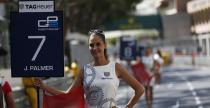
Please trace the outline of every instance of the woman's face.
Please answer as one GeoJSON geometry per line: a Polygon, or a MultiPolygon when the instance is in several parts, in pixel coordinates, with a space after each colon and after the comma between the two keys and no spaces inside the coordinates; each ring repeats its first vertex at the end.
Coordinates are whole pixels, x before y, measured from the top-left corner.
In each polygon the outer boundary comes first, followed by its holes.
{"type": "Polygon", "coordinates": [[[146,51],[145,55],[148,56],[152,54],[152,49],[151,48],[147,48],[146,51]]]}
{"type": "Polygon", "coordinates": [[[94,58],[98,58],[105,57],[104,52],[105,47],[106,49],[106,45],[99,36],[93,35],[91,35],[89,39],[89,49],[91,54],[94,58]]]}

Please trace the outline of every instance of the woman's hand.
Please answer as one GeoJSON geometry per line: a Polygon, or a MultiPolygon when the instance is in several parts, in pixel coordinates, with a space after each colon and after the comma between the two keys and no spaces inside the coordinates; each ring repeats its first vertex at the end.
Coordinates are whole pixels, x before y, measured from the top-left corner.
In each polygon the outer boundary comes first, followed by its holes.
{"type": "Polygon", "coordinates": [[[44,89],[44,84],[41,78],[35,78],[34,82],[34,86],[38,87],[39,88],[44,89]]]}
{"type": "Polygon", "coordinates": [[[64,92],[51,87],[44,83],[43,84],[43,80],[40,78],[35,78],[34,81],[34,86],[38,87],[39,88],[44,90],[44,91],[53,95],[56,95],[66,93],[64,92]]]}

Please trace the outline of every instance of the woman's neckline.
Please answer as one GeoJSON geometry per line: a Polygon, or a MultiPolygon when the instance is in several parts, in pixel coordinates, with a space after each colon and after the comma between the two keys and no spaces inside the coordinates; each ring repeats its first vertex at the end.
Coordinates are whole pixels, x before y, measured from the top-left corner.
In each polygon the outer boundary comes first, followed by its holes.
{"type": "Polygon", "coordinates": [[[94,63],[91,63],[93,67],[99,67],[106,66],[110,64],[110,62],[109,60],[106,64],[100,65],[94,65],[94,63]]]}

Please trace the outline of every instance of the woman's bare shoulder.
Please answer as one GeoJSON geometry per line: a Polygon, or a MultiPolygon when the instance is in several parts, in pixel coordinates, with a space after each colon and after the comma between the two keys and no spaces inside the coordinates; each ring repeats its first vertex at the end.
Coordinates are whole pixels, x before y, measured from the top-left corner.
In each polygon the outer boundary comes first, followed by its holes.
{"type": "Polygon", "coordinates": [[[121,74],[125,71],[127,70],[119,63],[116,63],[115,66],[116,73],[118,77],[121,77],[121,74]]]}

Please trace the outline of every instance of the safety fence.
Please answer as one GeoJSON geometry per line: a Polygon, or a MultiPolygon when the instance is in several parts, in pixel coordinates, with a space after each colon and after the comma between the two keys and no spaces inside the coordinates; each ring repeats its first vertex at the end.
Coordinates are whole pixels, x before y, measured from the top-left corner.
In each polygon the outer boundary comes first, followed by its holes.
{"type": "Polygon", "coordinates": [[[205,66],[209,67],[210,65],[210,57],[208,56],[198,56],[184,55],[177,55],[173,57],[173,63],[179,65],[185,64],[186,65],[191,65],[202,66],[200,67],[205,66]]]}

